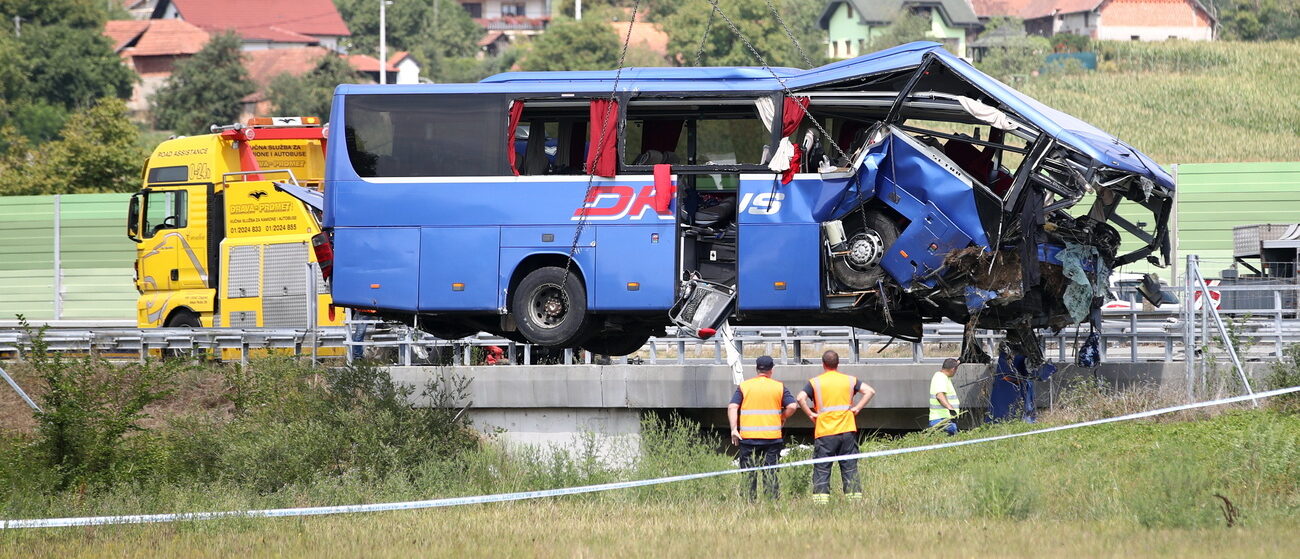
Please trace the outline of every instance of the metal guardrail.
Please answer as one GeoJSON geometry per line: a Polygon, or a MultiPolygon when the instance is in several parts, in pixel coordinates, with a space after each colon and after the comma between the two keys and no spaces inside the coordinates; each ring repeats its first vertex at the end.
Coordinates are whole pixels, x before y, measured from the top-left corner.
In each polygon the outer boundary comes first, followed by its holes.
{"type": "MultiPolygon", "coordinates": [[[[145,359],[149,354],[207,352],[244,361],[261,349],[317,358],[319,350],[332,349],[350,359],[357,354],[387,353],[387,361],[405,365],[430,362],[453,365],[481,364],[482,347],[501,347],[505,363],[520,364],[646,363],[653,364],[706,365],[725,364],[722,341],[669,335],[652,338],[636,355],[608,359],[573,350],[554,351],[485,334],[449,341],[404,326],[361,321],[351,322],[349,326],[293,329],[185,328],[134,329],[125,321],[51,321],[45,325],[44,342],[53,351],[108,354],[116,358],[145,359]]],[[[768,353],[783,364],[803,364],[826,348],[835,348],[847,363],[914,363],[938,361],[959,353],[964,334],[964,325],[946,321],[924,325],[922,343],[898,342],[877,333],[850,327],[734,327],[735,339],[746,358],[768,353]]],[[[1184,361],[1186,340],[1203,353],[1219,335],[1197,305],[1213,299],[1186,284],[1165,289],[1180,297],[1181,305],[1144,311],[1136,300],[1128,308],[1104,311],[1100,332],[1102,361],[1114,362],[1184,361]]],[[[1238,341],[1237,350],[1243,360],[1280,359],[1289,344],[1300,343],[1300,309],[1294,308],[1300,285],[1233,285],[1209,287],[1221,297],[1224,292],[1254,291],[1253,301],[1272,300],[1271,308],[1219,309],[1238,341]]],[[[1075,348],[1088,334],[1089,326],[1074,326],[1042,336],[1044,356],[1057,362],[1073,362],[1075,348]]],[[[0,357],[31,350],[31,338],[15,321],[0,321],[0,357]]],[[[976,340],[992,355],[1003,335],[996,331],[977,331],[976,340]]]]}
{"type": "MultiPolygon", "coordinates": [[[[502,347],[506,362],[517,364],[577,364],[603,362],[603,358],[576,350],[551,351],[485,334],[457,340],[443,340],[413,329],[371,323],[372,328],[384,330],[369,333],[359,340],[350,339],[348,327],[325,327],[315,330],[301,329],[169,328],[147,329],[123,328],[47,328],[43,340],[52,351],[92,353],[141,361],[153,352],[181,353],[208,352],[229,358],[236,354],[242,362],[259,350],[272,350],[306,357],[324,349],[341,349],[350,356],[355,351],[388,350],[389,361],[405,365],[433,362],[454,365],[479,364],[482,360],[474,348],[502,347]]],[[[742,354],[751,357],[764,352],[785,365],[814,361],[823,349],[838,349],[846,363],[914,363],[938,361],[958,353],[964,332],[961,324],[947,322],[926,325],[922,343],[896,342],[874,332],[848,327],[735,327],[742,354]]],[[[1178,313],[1134,310],[1106,313],[1101,334],[1104,362],[1182,361],[1184,356],[1184,322],[1178,313]]],[[[1244,359],[1273,359],[1281,357],[1287,345],[1300,342],[1300,320],[1270,311],[1271,317],[1258,310],[1247,313],[1224,312],[1240,317],[1232,322],[1242,338],[1257,340],[1250,348],[1238,348],[1244,359]]],[[[721,340],[703,340],[682,336],[653,337],[641,351],[631,356],[613,358],[607,362],[692,365],[725,364],[721,340]]],[[[1072,327],[1044,337],[1045,355],[1057,363],[1073,361],[1073,348],[1089,333],[1087,327],[1072,327]]],[[[20,353],[31,349],[31,339],[24,331],[0,329],[0,355],[20,353]]],[[[991,354],[1003,335],[995,331],[978,331],[976,337],[991,354]]]]}

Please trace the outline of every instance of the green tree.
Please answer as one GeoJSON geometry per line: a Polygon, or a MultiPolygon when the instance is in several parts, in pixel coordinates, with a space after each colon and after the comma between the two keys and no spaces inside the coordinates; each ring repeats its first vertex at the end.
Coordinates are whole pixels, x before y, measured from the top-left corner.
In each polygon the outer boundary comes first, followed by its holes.
{"type": "Polygon", "coordinates": [[[277,76],[269,83],[267,95],[277,115],[318,116],[326,120],[329,116],[333,92],[337,85],[343,83],[357,83],[362,79],[362,75],[354,70],[345,59],[332,53],[328,53],[319,60],[315,68],[300,77],[285,73],[277,76]]]}
{"type": "Polygon", "coordinates": [[[1300,37],[1300,4],[1292,0],[1216,0],[1220,27],[1220,36],[1225,39],[1254,41],[1267,40],[1286,40],[1300,37]]]}
{"type": "Polygon", "coordinates": [[[139,188],[138,180],[141,166],[146,155],[138,147],[139,128],[129,122],[126,104],[119,99],[105,98],[88,108],[71,115],[61,134],[61,140],[47,144],[48,155],[45,159],[45,164],[66,177],[67,185],[61,192],[97,192],[101,191],[130,192],[139,188]]]}
{"type": "Polygon", "coordinates": [[[14,16],[22,17],[23,32],[26,33],[28,26],[57,25],[73,28],[94,30],[98,34],[107,18],[106,8],[112,9],[104,0],[0,0],[0,12],[10,25],[14,16]]]}
{"type": "Polygon", "coordinates": [[[150,100],[155,126],[185,134],[206,133],[211,124],[234,122],[238,117],[242,109],[241,99],[255,90],[243,64],[240,38],[231,32],[215,36],[197,54],[177,64],[174,72],[150,100]]]}
{"type": "Polygon", "coordinates": [[[87,106],[102,97],[129,98],[137,76],[124,65],[112,49],[108,39],[95,30],[73,28],[61,25],[47,26],[25,26],[20,42],[22,56],[31,62],[27,70],[26,84],[30,96],[71,109],[87,106]]]}
{"type": "Polygon", "coordinates": [[[979,40],[988,44],[983,56],[976,64],[978,69],[1003,81],[1011,81],[1031,74],[1043,66],[1046,55],[1051,53],[1053,47],[1047,38],[1035,35],[1024,34],[1022,21],[1014,18],[994,18],[987,25],[979,40]]]}
{"type": "Polygon", "coordinates": [[[873,50],[881,50],[916,41],[931,41],[935,39],[929,35],[933,23],[930,14],[919,14],[904,10],[895,17],[893,23],[880,32],[871,37],[870,45],[873,50]]]}
{"type": "Polygon", "coordinates": [[[522,69],[531,71],[580,70],[611,70],[617,67],[622,42],[619,36],[603,18],[585,18],[580,21],[565,19],[553,20],[547,31],[532,43],[531,47],[519,62],[522,69]]]}
{"type": "MultiPolygon", "coordinates": [[[[386,9],[386,39],[389,53],[401,50],[410,52],[421,65],[423,74],[441,82],[443,67],[455,64],[451,60],[472,57],[478,52],[477,40],[483,35],[483,29],[470,18],[467,11],[454,0],[401,0],[386,9]]],[[[353,33],[347,42],[349,53],[377,55],[379,39],[379,22],[378,3],[373,0],[335,0],[335,5],[353,33]]]]}
{"type": "Polygon", "coordinates": [[[823,0],[770,0],[799,44],[798,49],[765,1],[749,0],[718,0],[718,6],[725,18],[714,12],[709,0],[693,0],[688,4],[677,8],[661,18],[663,28],[669,37],[669,50],[675,60],[684,65],[694,65],[703,37],[702,64],[712,66],[752,66],[760,64],[727,23],[728,18],[770,66],[809,67],[799,52],[800,47],[813,67],[824,63],[823,34],[817,27],[817,18],[825,4],[823,0]]]}
{"type": "Polygon", "coordinates": [[[128,121],[125,102],[114,98],[105,98],[87,108],[71,114],[58,139],[35,147],[19,135],[12,126],[0,128],[0,143],[10,144],[6,156],[0,158],[0,195],[33,195],[109,191],[128,192],[136,189],[140,166],[145,155],[139,146],[139,129],[128,121]]]}

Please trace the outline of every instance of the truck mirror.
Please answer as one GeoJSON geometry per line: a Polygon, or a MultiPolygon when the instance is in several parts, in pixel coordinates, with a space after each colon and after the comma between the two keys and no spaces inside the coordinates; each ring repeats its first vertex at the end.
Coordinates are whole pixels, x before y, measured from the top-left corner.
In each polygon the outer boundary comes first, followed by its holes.
{"type": "Polygon", "coordinates": [[[132,195],[129,206],[127,229],[127,237],[131,240],[137,243],[143,242],[139,235],[139,224],[142,193],[137,193],[132,195]]]}

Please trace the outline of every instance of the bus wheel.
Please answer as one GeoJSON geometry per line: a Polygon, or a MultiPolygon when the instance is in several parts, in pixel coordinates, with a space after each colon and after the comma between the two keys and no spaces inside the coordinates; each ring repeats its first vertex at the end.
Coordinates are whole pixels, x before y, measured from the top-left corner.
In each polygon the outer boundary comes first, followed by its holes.
{"type": "Polygon", "coordinates": [[[570,271],[566,282],[566,270],[559,267],[550,266],[537,269],[527,274],[519,284],[511,301],[511,312],[516,316],[518,331],[532,343],[547,346],[574,347],[586,340],[588,318],[585,289],[580,278],[570,271]]]}
{"type": "Polygon", "coordinates": [[[831,262],[832,273],[838,281],[853,289],[872,289],[886,276],[880,261],[899,236],[898,227],[890,218],[876,211],[866,210],[861,219],[852,216],[844,218],[843,222],[848,230],[848,250],[846,255],[833,258],[831,262]]]}
{"type": "Polygon", "coordinates": [[[614,356],[624,356],[635,352],[643,348],[651,336],[651,331],[612,332],[607,334],[599,333],[581,344],[581,348],[596,354],[614,356]]]}

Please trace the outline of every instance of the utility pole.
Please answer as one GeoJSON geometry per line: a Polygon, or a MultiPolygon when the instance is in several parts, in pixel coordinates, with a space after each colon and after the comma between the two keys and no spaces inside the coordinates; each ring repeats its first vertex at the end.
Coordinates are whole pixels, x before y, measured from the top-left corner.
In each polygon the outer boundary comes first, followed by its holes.
{"type": "Polygon", "coordinates": [[[575,0],[575,20],[581,21],[582,17],[582,0],[575,0]]]}
{"type": "Polygon", "coordinates": [[[386,37],[386,6],[392,3],[391,0],[380,0],[380,34],[379,55],[380,77],[380,84],[387,84],[387,79],[386,62],[387,58],[386,37]]]}

